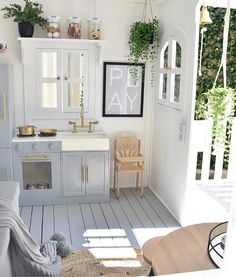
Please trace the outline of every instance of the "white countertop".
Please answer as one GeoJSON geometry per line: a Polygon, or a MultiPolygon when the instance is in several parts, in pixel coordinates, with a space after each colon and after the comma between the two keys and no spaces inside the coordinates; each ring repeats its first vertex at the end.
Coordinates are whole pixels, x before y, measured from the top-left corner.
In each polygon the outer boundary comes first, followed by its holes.
{"type": "Polygon", "coordinates": [[[109,149],[109,137],[102,131],[97,131],[92,133],[82,132],[78,133],[66,132],[58,132],[56,136],[48,137],[42,137],[37,135],[32,137],[20,137],[16,135],[12,138],[12,143],[27,143],[27,142],[31,143],[50,142],[61,142],[61,147],[62,151],[87,151],[85,150],[92,151],[108,151],[109,149]]]}

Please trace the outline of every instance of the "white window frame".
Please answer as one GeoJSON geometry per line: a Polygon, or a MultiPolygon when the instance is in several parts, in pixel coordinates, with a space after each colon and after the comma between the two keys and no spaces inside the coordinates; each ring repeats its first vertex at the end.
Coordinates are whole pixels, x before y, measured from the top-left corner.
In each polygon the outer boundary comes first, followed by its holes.
{"type": "Polygon", "coordinates": [[[157,67],[157,88],[158,94],[157,92],[158,97],[157,102],[162,105],[178,110],[183,110],[184,93],[185,93],[184,87],[185,61],[185,45],[183,40],[180,36],[176,34],[176,30],[175,33],[162,40],[164,41],[161,45],[160,49],[158,62],[157,67]],[[175,83],[173,80],[176,75],[180,75],[180,84],[179,91],[180,89],[179,98],[178,102],[173,101],[174,93],[174,87],[175,83]],[[180,44],[181,50],[181,65],[178,69],[176,66],[176,43],[180,44]],[[163,85],[163,80],[165,74],[167,75],[166,94],[166,99],[162,99],[163,85]],[[164,68],[164,54],[167,47],[168,47],[168,66],[164,68]],[[172,54],[175,53],[175,55],[172,54]]]}

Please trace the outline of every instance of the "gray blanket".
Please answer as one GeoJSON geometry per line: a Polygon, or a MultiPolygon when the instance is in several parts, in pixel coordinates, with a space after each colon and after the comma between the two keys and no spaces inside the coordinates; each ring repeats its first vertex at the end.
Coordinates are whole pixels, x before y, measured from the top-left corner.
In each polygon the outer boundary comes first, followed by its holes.
{"type": "Polygon", "coordinates": [[[11,231],[10,247],[11,253],[11,257],[13,273],[17,276],[59,276],[60,272],[61,262],[61,257],[57,255],[56,247],[57,241],[49,241],[40,247],[38,243],[33,240],[21,218],[8,203],[7,199],[0,198],[0,227],[8,227],[11,231]]]}

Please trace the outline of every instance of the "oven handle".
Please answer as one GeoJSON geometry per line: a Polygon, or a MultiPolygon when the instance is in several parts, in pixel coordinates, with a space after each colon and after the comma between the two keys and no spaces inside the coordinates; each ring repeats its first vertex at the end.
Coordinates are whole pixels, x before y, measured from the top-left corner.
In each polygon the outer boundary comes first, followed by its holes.
{"type": "Polygon", "coordinates": [[[27,156],[26,156],[21,160],[26,161],[47,161],[45,160],[50,161],[51,159],[47,156],[37,156],[33,157],[35,156],[29,156],[31,157],[27,156]]]}

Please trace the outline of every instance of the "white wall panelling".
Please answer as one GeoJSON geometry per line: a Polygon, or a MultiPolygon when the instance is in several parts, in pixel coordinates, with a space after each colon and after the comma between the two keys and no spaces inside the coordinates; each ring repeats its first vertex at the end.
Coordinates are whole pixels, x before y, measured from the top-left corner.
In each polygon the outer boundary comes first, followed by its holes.
{"type": "MultiPolygon", "coordinates": [[[[60,0],[56,1],[50,0],[40,0],[44,7],[45,16],[54,15],[59,15],[62,19],[61,27],[62,31],[62,37],[66,37],[67,18],[70,16],[80,16],[82,19],[82,38],[87,38],[87,19],[96,15],[102,19],[102,39],[107,41],[104,47],[102,61],[127,61],[129,28],[133,22],[142,18],[144,0],[131,0],[127,1],[121,0],[68,0],[70,1],[60,0]]],[[[140,137],[142,146],[142,152],[145,157],[145,165],[146,169],[145,178],[145,184],[149,185],[150,154],[152,119],[153,90],[150,85],[150,75],[148,70],[146,76],[144,102],[144,114],[143,118],[116,118],[102,117],[103,66],[97,66],[95,75],[96,79],[94,93],[95,111],[94,118],[99,120],[99,127],[104,129],[111,139],[112,149],[113,147],[113,139],[118,135],[122,133],[131,133],[140,137]]],[[[29,123],[25,121],[24,114],[23,75],[21,60],[21,55],[20,44],[17,40],[18,35],[17,24],[10,19],[7,20],[0,17],[0,32],[1,38],[5,39],[8,43],[8,51],[4,55],[0,55],[0,63],[8,62],[14,64],[15,74],[14,78],[15,82],[15,96],[16,126],[29,123]]],[[[128,186],[133,183],[133,176],[123,177],[121,184],[124,186],[128,186]]],[[[34,37],[46,37],[46,30],[42,30],[36,26],[34,37]]],[[[42,121],[38,120],[37,125],[39,128],[46,127],[52,127],[50,121],[47,125],[42,121]]],[[[0,4],[0,8],[10,4],[12,0],[3,0],[0,4]]],[[[70,129],[66,121],[61,121],[62,129],[70,129]]],[[[113,157],[111,160],[111,172],[113,169],[113,157]]],[[[13,1],[22,4],[21,0],[13,1]]],[[[111,177],[111,186],[114,180],[111,177]]],[[[113,156],[112,150],[111,157],[113,156]]]]}

